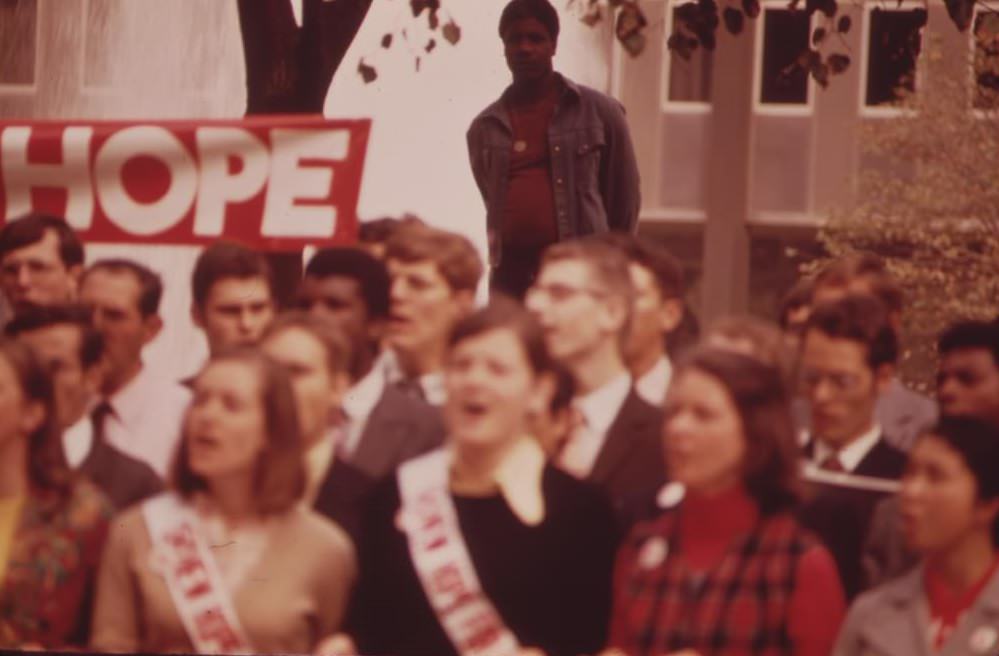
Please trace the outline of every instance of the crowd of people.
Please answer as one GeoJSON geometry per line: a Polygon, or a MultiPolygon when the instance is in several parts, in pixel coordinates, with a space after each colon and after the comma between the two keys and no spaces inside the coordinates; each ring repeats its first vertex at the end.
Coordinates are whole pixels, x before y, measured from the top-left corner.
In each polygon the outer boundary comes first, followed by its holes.
{"type": "Polygon", "coordinates": [[[999,323],[956,322],[939,339],[940,364],[935,401],[908,389],[895,375],[905,301],[890,273],[873,254],[845,255],[788,295],[777,322],[733,316],[708,326],[696,340],[676,340],[687,309],[682,266],[661,245],[625,232],[562,241],[546,249],[522,300],[499,293],[477,308],[474,293],[486,268],[469,240],[409,217],[365,223],[356,246],[318,249],[308,262],[294,298],[278,298],[267,257],[235,243],[219,242],[202,250],[191,276],[192,317],[210,344],[209,359],[192,379],[171,381],[142,362],[142,349],[160,330],[161,277],[139,262],[120,259],[85,262],[84,246],[62,219],[33,213],[0,229],[0,285],[10,310],[0,347],[0,638],[3,647],[85,648],[113,652],[592,655],[725,654],[994,654],[999,642],[999,323]]]}
{"type": "Polygon", "coordinates": [[[910,390],[897,376],[906,300],[884,263],[872,253],[843,256],[790,290],[775,321],[733,316],[698,329],[679,262],[661,244],[634,235],[640,205],[638,171],[620,104],[553,71],[559,17],[547,0],[510,0],[498,27],[514,83],[473,122],[467,138],[472,169],[488,210],[489,266],[467,239],[409,216],[362,223],[356,245],[320,248],[309,258],[293,296],[279,295],[268,257],[239,244],[219,241],[201,250],[191,276],[191,318],[210,346],[207,361],[191,379],[174,381],[143,361],[142,351],[163,328],[161,277],[136,259],[87,260],[84,245],[64,219],[33,212],[0,228],[0,287],[8,310],[0,348],[0,648],[144,652],[365,654],[371,656],[914,656],[999,654],[999,323],[958,320],[941,335],[935,399],[910,390]],[[493,295],[479,307],[475,295],[488,270],[493,295]]]}

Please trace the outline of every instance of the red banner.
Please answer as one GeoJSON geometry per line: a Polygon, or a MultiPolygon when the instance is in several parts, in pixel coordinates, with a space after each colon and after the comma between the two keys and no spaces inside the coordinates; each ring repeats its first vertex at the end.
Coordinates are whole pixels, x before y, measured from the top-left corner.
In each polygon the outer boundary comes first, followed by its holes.
{"type": "Polygon", "coordinates": [[[43,121],[0,121],[0,217],[5,222],[34,210],[65,217],[87,242],[206,244],[225,237],[264,250],[291,250],[306,244],[346,243],[356,238],[356,210],[371,120],[332,121],[317,117],[276,116],[226,121],[137,121],[133,122],[43,121]]]}

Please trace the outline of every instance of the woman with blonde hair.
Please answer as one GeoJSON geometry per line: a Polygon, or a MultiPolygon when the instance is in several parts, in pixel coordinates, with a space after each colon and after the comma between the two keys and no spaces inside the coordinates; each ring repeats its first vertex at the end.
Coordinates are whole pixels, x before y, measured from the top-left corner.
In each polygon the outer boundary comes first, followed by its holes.
{"type": "Polygon", "coordinates": [[[112,531],[100,574],[91,648],[104,651],[231,653],[308,653],[338,629],[355,575],[354,551],[343,531],[300,503],[305,484],[300,430],[291,383],[283,368],[253,350],[237,350],[215,355],[196,378],[173,471],[173,490],[150,500],[119,517],[112,531]]]}

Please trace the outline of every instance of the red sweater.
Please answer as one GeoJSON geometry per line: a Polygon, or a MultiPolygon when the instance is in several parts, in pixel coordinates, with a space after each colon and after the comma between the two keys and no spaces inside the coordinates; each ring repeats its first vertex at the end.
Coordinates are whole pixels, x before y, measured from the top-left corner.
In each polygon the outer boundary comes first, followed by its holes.
{"type": "MultiPolygon", "coordinates": [[[[830,653],[846,611],[845,597],[834,560],[825,548],[817,545],[802,554],[795,575],[796,585],[789,605],[788,630],[796,648],[796,656],[826,656],[830,653]]],[[[687,493],[679,514],[679,527],[684,539],[682,556],[690,570],[708,570],[719,564],[732,544],[741,536],[752,530],[759,517],[758,507],[742,487],[736,487],[710,498],[687,493]]]]}

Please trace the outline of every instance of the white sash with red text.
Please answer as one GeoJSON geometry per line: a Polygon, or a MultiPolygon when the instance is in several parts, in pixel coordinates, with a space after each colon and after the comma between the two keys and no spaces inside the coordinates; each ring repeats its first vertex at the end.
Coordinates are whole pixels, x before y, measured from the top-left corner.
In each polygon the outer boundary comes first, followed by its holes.
{"type": "Polygon", "coordinates": [[[216,562],[209,549],[193,509],[178,496],[172,493],[165,493],[145,502],[142,509],[151,540],[156,566],[164,577],[175,606],[196,652],[204,654],[237,654],[254,652],[240,623],[216,562]]]}
{"type": "Polygon", "coordinates": [[[401,506],[397,520],[398,526],[407,535],[410,555],[425,592],[443,628],[461,656],[513,656],[521,647],[483,591],[462,535],[449,487],[450,452],[439,449],[403,464],[398,471],[401,506]]]}

